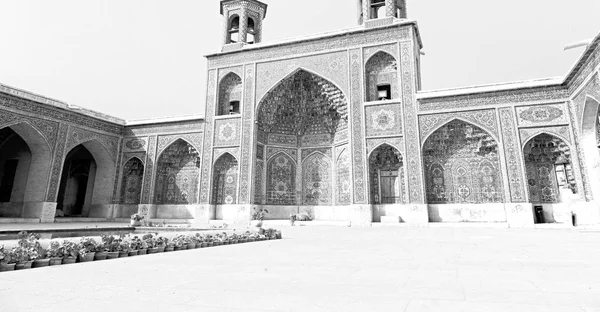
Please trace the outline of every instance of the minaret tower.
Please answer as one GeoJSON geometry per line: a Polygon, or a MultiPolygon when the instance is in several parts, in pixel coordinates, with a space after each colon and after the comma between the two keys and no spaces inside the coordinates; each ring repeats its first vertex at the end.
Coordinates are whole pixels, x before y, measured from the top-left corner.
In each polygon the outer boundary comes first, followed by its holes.
{"type": "Polygon", "coordinates": [[[246,44],[252,44],[261,42],[262,36],[262,22],[266,16],[267,8],[267,4],[261,2],[256,0],[221,0],[220,6],[221,6],[220,12],[224,19],[223,46],[230,45],[242,46],[246,44]]]}
{"type": "Polygon", "coordinates": [[[386,18],[391,18],[406,19],[407,17],[406,0],[357,0],[358,24],[362,25],[371,20],[386,18]]]}

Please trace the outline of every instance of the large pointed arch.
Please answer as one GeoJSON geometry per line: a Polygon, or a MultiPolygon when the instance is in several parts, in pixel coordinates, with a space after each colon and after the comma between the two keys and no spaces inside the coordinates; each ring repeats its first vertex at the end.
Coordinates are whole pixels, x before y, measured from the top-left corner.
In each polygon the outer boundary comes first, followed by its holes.
{"type": "Polygon", "coordinates": [[[180,138],[170,144],[159,156],[156,167],[156,176],[154,192],[154,204],[186,205],[196,204],[198,200],[198,185],[200,170],[200,157],[199,153],[194,146],[184,139],[180,138]]]}
{"type": "Polygon", "coordinates": [[[586,162],[580,165],[587,171],[592,194],[595,199],[600,199],[600,102],[593,97],[588,95],[586,98],[581,125],[581,148],[586,162]]]}
{"type": "Polygon", "coordinates": [[[218,102],[217,108],[216,115],[221,115],[238,114],[241,112],[242,94],[242,85],[243,87],[242,79],[237,73],[233,72],[229,72],[219,81],[218,88],[218,102]]]}
{"type": "Polygon", "coordinates": [[[502,174],[498,142],[489,132],[471,123],[457,119],[453,119],[432,133],[423,144],[423,162],[425,171],[426,189],[428,203],[435,204],[471,203],[475,204],[488,203],[498,203],[503,202],[504,196],[502,174]],[[485,179],[480,179],[479,170],[485,170],[485,179]]]}
{"type": "Polygon", "coordinates": [[[495,129],[489,127],[479,122],[458,116],[451,116],[448,118],[444,118],[444,122],[441,122],[424,133],[422,133],[421,138],[422,146],[424,146],[426,141],[437,131],[442,128],[453,122],[461,122],[475,126],[483,130],[497,142],[500,141],[495,129]]]}

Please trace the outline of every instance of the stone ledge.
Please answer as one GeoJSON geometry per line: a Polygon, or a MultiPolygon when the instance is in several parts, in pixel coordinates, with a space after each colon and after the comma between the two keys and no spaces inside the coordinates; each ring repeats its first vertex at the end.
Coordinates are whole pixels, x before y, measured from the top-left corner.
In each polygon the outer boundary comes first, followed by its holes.
{"type": "Polygon", "coordinates": [[[0,224],[4,224],[21,223],[40,223],[40,219],[38,218],[0,218],[0,224]]]}
{"type": "Polygon", "coordinates": [[[85,223],[104,222],[109,222],[108,218],[76,218],[60,217],[55,219],[55,223],[85,223]]]}

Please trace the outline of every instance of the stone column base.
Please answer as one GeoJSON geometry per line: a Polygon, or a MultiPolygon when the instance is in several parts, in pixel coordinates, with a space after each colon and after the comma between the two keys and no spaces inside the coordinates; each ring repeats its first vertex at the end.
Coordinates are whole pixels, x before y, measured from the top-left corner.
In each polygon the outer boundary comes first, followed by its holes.
{"type": "Polygon", "coordinates": [[[232,224],[242,224],[246,225],[250,223],[252,213],[254,205],[243,205],[237,204],[233,205],[215,205],[215,215],[221,218],[225,223],[232,224]]]}
{"type": "Polygon", "coordinates": [[[372,205],[368,204],[354,204],[350,206],[349,221],[351,222],[351,226],[364,227],[370,227],[372,224],[373,213],[372,210],[372,205]]]}
{"type": "Polygon", "coordinates": [[[39,218],[41,223],[54,223],[55,218],[57,203],[53,202],[26,202],[23,206],[23,218],[39,218]]]}
{"type": "Polygon", "coordinates": [[[210,220],[216,219],[215,218],[215,206],[213,205],[204,204],[202,205],[196,205],[194,217],[194,224],[202,225],[209,224],[210,220]]]}
{"type": "Polygon", "coordinates": [[[533,204],[529,203],[506,203],[505,206],[506,215],[508,224],[510,228],[534,228],[534,217],[533,204]]]}

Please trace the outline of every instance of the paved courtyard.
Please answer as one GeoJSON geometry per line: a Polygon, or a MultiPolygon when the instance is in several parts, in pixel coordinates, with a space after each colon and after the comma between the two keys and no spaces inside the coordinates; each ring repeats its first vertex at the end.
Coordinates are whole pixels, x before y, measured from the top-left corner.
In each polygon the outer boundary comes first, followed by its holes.
{"type": "Polygon", "coordinates": [[[260,242],[79,264],[5,273],[0,273],[0,311],[58,311],[62,310],[105,311],[405,311],[538,311],[585,312],[600,311],[600,232],[571,230],[529,230],[474,228],[408,228],[386,227],[364,228],[324,227],[284,227],[284,240],[260,242]]]}

